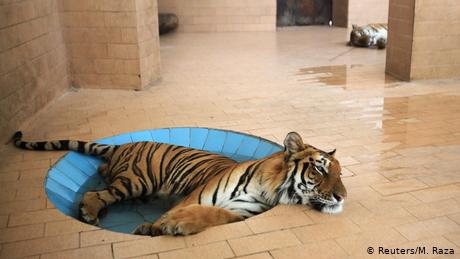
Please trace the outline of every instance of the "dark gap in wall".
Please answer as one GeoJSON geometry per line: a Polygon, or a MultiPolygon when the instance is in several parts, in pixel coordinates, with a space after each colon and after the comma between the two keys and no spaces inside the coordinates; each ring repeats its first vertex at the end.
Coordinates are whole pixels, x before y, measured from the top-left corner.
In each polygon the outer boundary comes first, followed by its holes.
{"type": "Polygon", "coordinates": [[[332,19],[332,0],[277,0],[277,26],[292,26],[315,25],[327,25],[332,19]]]}

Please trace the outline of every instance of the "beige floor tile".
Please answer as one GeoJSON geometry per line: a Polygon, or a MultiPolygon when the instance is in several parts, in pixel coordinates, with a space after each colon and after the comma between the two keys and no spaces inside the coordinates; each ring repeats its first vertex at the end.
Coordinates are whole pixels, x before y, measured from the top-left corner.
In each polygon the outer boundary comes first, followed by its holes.
{"type": "Polygon", "coordinates": [[[203,259],[207,258],[211,259],[212,258],[229,258],[234,257],[233,253],[227,242],[223,241],[221,242],[217,242],[202,246],[198,246],[190,248],[181,249],[173,251],[158,254],[160,259],[171,259],[178,258],[176,259],[189,258],[203,258],[203,259]]]}
{"type": "Polygon", "coordinates": [[[20,173],[19,179],[22,180],[35,179],[35,181],[37,181],[36,179],[43,179],[46,177],[48,170],[48,168],[41,168],[37,169],[33,169],[21,170],[20,173]]]}
{"type": "Polygon", "coordinates": [[[273,257],[267,252],[262,252],[264,253],[260,253],[244,256],[236,257],[234,258],[243,259],[272,259],[273,257]]]}
{"type": "Polygon", "coordinates": [[[363,186],[361,187],[348,188],[347,191],[347,201],[356,201],[372,199],[379,199],[383,196],[382,195],[369,186],[363,186]]]}
{"type": "Polygon", "coordinates": [[[358,202],[354,201],[346,201],[344,205],[344,210],[339,214],[328,214],[319,212],[315,210],[308,210],[304,212],[312,219],[315,224],[318,224],[335,221],[341,221],[345,219],[352,219],[356,217],[368,217],[372,213],[358,202]]]}
{"type": "MultiPolygon", "coordinates": [[[[6,202],[2,202],[0,208],[0,214],[18,213],[30,211],[34,211],[42,209],[44,209],[46,205],[46,200],[45,198],[31,199],[30,200],[24,199],[17,199],[15,198],[19,195],[21,198],[22,194],[17,193],[21,191],[20,190],[16,190],[12,192],[17,194],[15,195],[10,196],[11,200],[6,202]]],[[[7,193],[7,197],[11,194],[7,193]]],[[[38,188],[34,188],[35,190],[38,188]]],[[[42,195],[37,195],[40,196],[42,195]]]]}
{"type": "Polygon", "coordinates": [[[396,226],[413,222],[417,222],[417,218],[405,210],[403,209],[391,209],[386,211],[381,211],[365,215],[357,215],[350,219],[354,222],[362,228],[360,229],[370,230],[385,226],[387,227],[396,226]]]}
{"type": "Polygon", "coordinates": [[[136,259],[156,259],[160,258],[157,256],[159,255],[153,254],[149,255],[145,255],[141,256],[131,257],[129,258],[136,259]]]}
{"type": "Polygon", "coordinates": [[[453,243],[458,247],[460,248],[460,232],[455,232],[453,233],[445,234],[444,237],[449,240],[449,241],[453,243]]]}
{"type": "Polygon", "coordinates": [[[194,235],[186,236],[185,240],[188,247],[205,244],[213,242],[232,239],[251,235],[253,233],[247,225],[246,222],[237,222],[235,223],[227,224],[213,227],[209,228],[202,232],[198,233],[194,235]]]}
{"type": "Polygon", "coordinates": [[[460,187],[456,185],[446,185],[448,186],[443,186],[416,191],[410,193],[418,199],[424,202],[430,202],[452,198],[456,198],[456,197],[460,196],[460,187]]]}
{"type": "Polygon", "coordinates": [[[146,239],[149,237],[137,235],[133,235],[125,233],[114,232],[102,229],[98,229],[96,230],[86,231],[80,233],[80,246],[83,247],[89,246],[100,245],[110,243],[140,239],[146,239]]]}
{"type": "Polygon", "coordinates": [[[408,211],[415,216],[420,219],[425,219],[437,217],[447,215],[454,214],[460,212],[460,203],[454,199],[446,199],[448,200],[436,201],[422,204],[414,206],[406,207],[407,211],[408,211]]]}
{"type": "Polygon", "coordinates": [[[332,240],[328,240],[326,241],[322,241],[290,247],[270,251],[273,257],[277,259],[300,258],[311,258],[314,254],[315,258],[346,258],[346,253],[337,243],[332,240]]]}
{"type": "Polygon", "coordinates": [[[454,214],[448,215],[448,219],[449,218],[454,221],[458,224],[460,225],[460,213],[458,213],[454,214]]]}
{"type": "Polygon", "coordinates": [[[293,229],[292,231],[298,238],[303,243],[310,243],[330,239],[336,238],[353,233],[361,232],[361,229],[354,223],[348,219],[342,219],[344,220],[333,221],[325,223],[312,225],[293,229]]]}
{"type": "Polygon", "coordinates": [[[401,193],[403,194],[398,194],[385,196],[375,199],[369,199],[361,200],[360,203],[365,207],[371,211],[376,213],[379,212],[386,212],[400,208],[405,207],[418,205],[422,203],[411,195],[406,193],[401,193]]]}
{"type": "Polygon", "coordinates": [[[293,214],[289,214],[289,216],[284,215],[264,216],[256,216],[245,221],[251,230],[255,233],[259,233],[285,229],[307,225],[309,225],[313,223],[311,219],[303,212],[293,214]]]}
{"type": "Polygon", "coordinates": [[[458,182],[460,181],[460,177],[456,172],[454,173],[446,173],[442,175],[435,175],[419,178],[417,179],[419,180],[427,185],[431,187],[438,187],[443,185],[447,185],[458,182]]]}
{"type": "Polygon", "coordinates": [[[31,255],[35,255],[43,253],[48,253],[68,249],[75,248],[79,247],[78,234],[72,234],[70,235],[65,235],[54,237],[48,237],[10,243],[4,244],[2,250],[0,250],[0,258],[12,258],[23,257],[31,255]]]}
{"type": "Polygon", "coordinates": [[[7,228],[0,229],[0,243],[19,241],[38,238],[44,236],[44,224],[36,224],[32,225],[23,226],[7,228]]]}
{"type": "Polygon", "coordinates": [[[372,185],[372,189],[373,188],[377,191],[383,195],[390,195],[400,193],[422,189],[427,187],[427,185],[420,181],[415,179],[409,179],[407,180],[402,180],[394,182],[389,183],[377,184],[372,185]]]}
{"type": "Polygon", "coordinates": [[[407,242],[407,239],[405,238],[398,232],[392,228],[386,227],[379,227],[372,230],[359,233],[342,237],[336,239],[337,243],[350,255],[355,255],[364,256],[369,253],[367,250],[369,246],[377,250],[379,246],[387,247],[392,245],[399,244],[407,242]]]}
{"type": "Polygon", "coordinates": [[[367,174],[356,175],[349,177],[347,177],[343,179],[343,183],[346,187],[351,189],[352,188],[362,186],[368,186],[372,184],[388,183],[390,181],[381,175],[376,173],[369,173],[367,174]]]}
{"type": "Polygon", "coordinates": [[[0,167],[0,172],[6,172],[26,170],[33,169],[45,169],[49,168],[51,164],[49,159],[45,159],[43,160],[30,160],[26,162],[22,161],[17,163],[7,163],[0,167]]]}
{"type": "Polygon", "coordinates": [[[412,241],[429,238],[441,235],[459,231],[460,230],[460,226],[451,220],[446,217],[442,217],[438,218],[430,219],[402,225],[395,227],[399,232],[409,240],[412,241]]]}
{"type": "Polygon", "coordinates": [[[138,240],[134,240],[116,243],[112,244],[114,258],[125,258],[151,254],[166,251],[183,248],[185,248],[185,243],[184,239],[179,237],[161,236],[162,237],[145,238],[138,240]]]}
{"type": "Polygon", "coordinates": [[[8,220],[8,215],[0,215],[0,228],[5,228],[7,226],[8,220]]]}
{"type": "Polygon", "coordinates": [[[86,248],[82,248],[70,250],[56,252],[54,253],[44,254],[39,258],[48,259],[60,259],[64,258],[69,259],[94,258],[102,259],[109,258],[113,258],[112,253],[111,246],[109,245],[105,245],[101,246],[95,246],[86,248]]]}
{"type": "Polygon", "coordinates": [[[84,231],[97,230],[98,228],[99,227],[94,226],[78,221],[75,219],[68,219],[68,220],[49,222],[45,224],[45,236],[52,236],[66,234],[83,232],[84,231]]]}
{"type": "Polygon", "coordinates": [[[57,221],[69,218],[61,212],[56,209],[47,209],[45,210],[41,210],[28,212],[18,213],[14,213],[10,215],[8,226],[12,226],[27,225],[35,223],[39,223],[57,221]]]}
{"type": "Polygon", "coordinates": [[[260,234],[254,235],[249,237],[245,237],[234,239],[228,241],[232,249],[237,256],[251,254],[264,251],[280,248],[292,246],[301,244],[300,242],[292,232],[288,230],[284,230],[282,231],[278,231],[260,234]]]}
{"type": "Polygon", "coordinates": [[[0,177],[0,182],[17,181],[19,178],[19,171],[12,171],[10,172],[6,172],[0,173],[1,179],[0,177]]]}
{"type": "Polygon", "coordinates": [[[416,178],[418,179],[432,176],[433,174],[434,173],[420,166],[418,167],[396,168],[385,169],[380,172],[380,174],[390,181],[395,182],[404,180],[408,180],[416,178]]]}

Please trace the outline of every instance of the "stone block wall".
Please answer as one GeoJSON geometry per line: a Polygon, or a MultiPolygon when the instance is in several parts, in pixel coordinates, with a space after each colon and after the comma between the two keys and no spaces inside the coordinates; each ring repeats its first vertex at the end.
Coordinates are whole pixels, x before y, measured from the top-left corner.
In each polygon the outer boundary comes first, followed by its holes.
{"type": "Polygon", "coordinates": [[[160,77],[160,62],[157,9],[157,0],[21,0],[19,1],[0,1],[0,140],[5,140],[31,116],[55,98],[63,94],[70,86],[96,88],[144,89],[160,77]]]}
{"type": "Polygon", "coordinates": [[[411,79],[417,79],[448,78],[460,77],[460,1],[450,0],[415,0],[415,11],[413,35],[412,52],[411,79]]]}
{"type": "Polygon", "coordinates": [[[388,12],[389,0],[333,0],[333,22],[334,26],[343,27],[347,27],[350,31],[352,24],[356,24],[362,26],[371,23],[387,23],[388,19],[388,12]]]}
{"type": "Polygon", "coordinates": [[[176,14],[179,19],[179,26],[178,30],[184,32],[213,32],[236,31],[276,31],[276,0],[159,0],[159,12],[171,12],[176,14]]]}
{"type": "Polygon", "coordinates": [[[389,8],[390,8],[388,23],[389,29],[387,50],[386,57],[386,72],[391,75],[402,80],[410,80],[410,76],[412,53],[412,49],[414,9],[415,0],[390,0],[389,8]]]}
{"type": "Polygon", "coordinates": [[[140,89],[159,78],[159,45],[157,20],[157,0],[62,0],[62,17],[63,29],[69,57],[73,84],[78,87],[91,88],[101,88],[140,89]]]}
{"type": "Polygon", "coordinates": [[[387,50],[386,67],[386,72],[402,80],[421,79],[454,78],[460,78],[460,2],[448,0],[390,0],[389,29],[389,41],[387,50]]]}
{"type": "Polygon", "coordinates": [[[4,140],[10,137],[13,132],[19,128],[21,124],[55,98],[63,94],[69,88],[69,76],[67,68],[66,48],[60,26],[58,0],[25,0],[23,1],[1,1],[0,6],[0,140],[4,140]]]}

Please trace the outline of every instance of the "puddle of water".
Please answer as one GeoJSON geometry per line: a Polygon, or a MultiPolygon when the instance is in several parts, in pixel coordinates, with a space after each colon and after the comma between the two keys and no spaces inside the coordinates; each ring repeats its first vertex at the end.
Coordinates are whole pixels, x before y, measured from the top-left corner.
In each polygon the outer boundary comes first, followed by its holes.
{"type": "Polygon", "coordinates": [[[326,66],[302,68],[296,73],[299,82],[304,82],[310,84],[319,84],[329,86],[334,86],[341,87],[344,89],[374,89],[395,87],[399,81],[393,77],[385,74],[384,71],[383,65],[379,64],[380,65],[344,65],[326,66]]]}
{"type": "Polygon", "coordinates": [[[382,129],[385,137],[384,142],[395,141],[399,141],[404,147],[415,147],[427,145],[449,145],[460,144],[460,139],[453,134],[460,131],[460,120],[458,114],[460,110],[460,96],[444,94],[427,94],[425,95],[417,95],[405,97],[387,97],[383,98],[383,111],[392,117],[390,119],[382,120],[382,129]]]}

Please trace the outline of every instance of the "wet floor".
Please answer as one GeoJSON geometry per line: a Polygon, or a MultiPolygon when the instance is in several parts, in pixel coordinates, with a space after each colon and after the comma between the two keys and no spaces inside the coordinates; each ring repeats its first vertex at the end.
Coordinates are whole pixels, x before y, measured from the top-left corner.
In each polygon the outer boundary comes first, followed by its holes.
{"type": "Polygon", "coordinates": [[[400,82],[384,74],[385,51],[346,46],[347,30],[325,27],[308,27],[270,33],[170,34],[161,39],[162,81],[143,92],[107,90],[82,90],[70,92],[36,115],[22,130],[29,139],[47,139],[66,138],[92,140],[125,132],[164,127],[193,126],[221,128],[251,133],[281,143],[288,132],[298,131],[306,142],[326,150],[336,149],[348,194],[343,213],[339,215],[320,214],[305,207],[281,206],[246,221],[214,228],[190,237],[139,239],[130,235],[116,234],[80,223],[57,212],[43,193],[43,182],[47,169],[64,153],[39,153],[18,151],[10,146],[1,148],[0,155],[2,180],[0,184],[0,258],[32,256],[52,257],[79,256],[102,250],[100,257],[149,256],[153,258],[182,257],[198,254],[202,257],[232,257],[249,255],[258,258],[292,258],[324,256],[331,258],[359,258],[367,256],[367,247],[385,246],[389,248],[423,246],[440,246],[460,252],[460,117],[460,80],[444,80],[400,82]]]}
{"type": "Polygon", "coordinates": [[[345,65],[325,66],[302,68],[295,74],[299,77],[298,81],[309,85],[318,84],[328,86],[335,86],[350,90],[355,89],[371,89],[397,87],[399,80],[389,75],[382,73],[383,64],[373,65],[351,64],[353,65],[345,65]]]}

